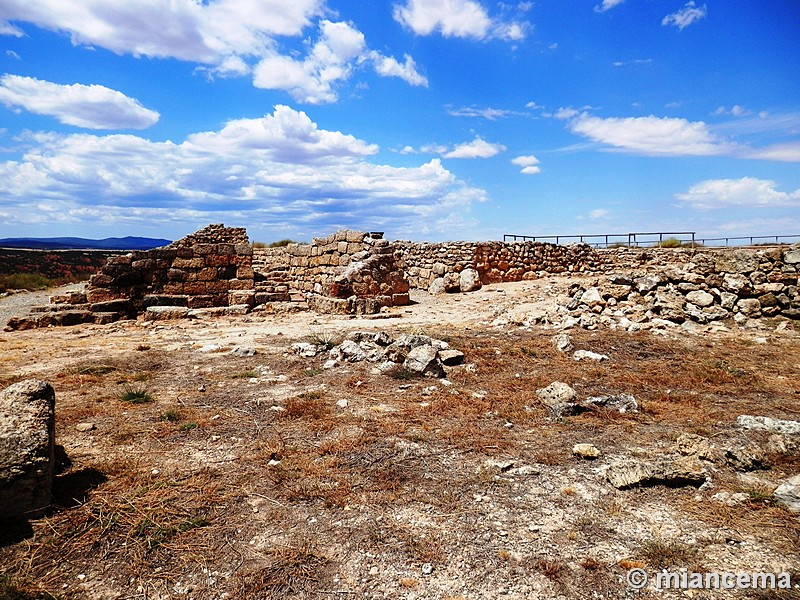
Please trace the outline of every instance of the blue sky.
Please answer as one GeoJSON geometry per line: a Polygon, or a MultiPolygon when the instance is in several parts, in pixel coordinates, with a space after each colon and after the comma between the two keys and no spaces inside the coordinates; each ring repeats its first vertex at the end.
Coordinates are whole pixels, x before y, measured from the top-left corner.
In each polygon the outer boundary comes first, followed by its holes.
{"type": "Polygon", "coordinates": [[[0,0],[0,237],[74,235],[90,237],[133,235],[178,238],[214,221],[247,228],[253,240],[308,239],[343,227],[384,231],[392,240],[498,239],[505,233],[534,235],[616,233],[635,231],[696,231],[703,236],[800,234],[800,4],[795,0],[544,0],[529,2],[490,2],[483,0],[83,0],[0,0]]]}

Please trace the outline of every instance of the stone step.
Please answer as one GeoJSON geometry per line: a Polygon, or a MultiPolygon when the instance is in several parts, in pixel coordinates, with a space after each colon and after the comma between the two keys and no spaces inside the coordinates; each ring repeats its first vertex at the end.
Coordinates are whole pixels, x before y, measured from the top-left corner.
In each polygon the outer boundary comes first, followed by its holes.
{"type": "Polygon", "coordinates": [[[144,308],[148,308],[152,306],[164,306],[189,307],[189,295],[152,294],[144,296],[143,303],[144,308]]]}

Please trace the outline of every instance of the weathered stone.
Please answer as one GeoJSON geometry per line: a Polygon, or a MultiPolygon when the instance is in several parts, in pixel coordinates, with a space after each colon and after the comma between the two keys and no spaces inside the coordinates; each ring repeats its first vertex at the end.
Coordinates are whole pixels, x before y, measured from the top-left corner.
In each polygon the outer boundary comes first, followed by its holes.
{"type": "Polygon", "coordinates": [[[737,418],[737,425],[743,429],[764,430],[787,435],[800,435],[800,421],[784,420],[761,416],[742,415],[737,418]]]}
{"type": "Polygon", "coordinates": [[[752,298],[745,298],[740,300],[735,304],[741,313],[747,316],[757,316],[761,311],[761,306],[759,300],[752,298]]]}
{"type": "Polygon", "coordinates": [[[607,466],[604,472],[607,479],[613,486],[622,489],[640,486],[665,485],[671,487],[686,486],[686,485],[698,487],[707,481],[707,473],[702,464],[694,457],[687,456],[674,459],[665,458],[652,462],[647,462],[635,460],[621,460],[607,466]]]}
{"type": "Polygon", "coordinates": [[[773,493],[773,497],[779,502],[785,506],[791,511],[796,513],[800,513],[800,475],[795,475],[787,480],[777,487],[773,493]]]}
{"type": "Polygon", "coordinates": [[[604,302],[601,293],[597,287],[591,287],[582,293],[579,300],[581,304],[585,304],[590,307],[597,305],[601,305],[605,303],[604,302]]]}
{"type": "Polygon", "coordinates": [[[471,292],[480,289],[482,285],[478,272],[472,268],[469,268],[462,270],[459,276],[459,286],[461,292],[471,292]]]}
{"type": "Polygon", "coordinates": [[[571,352],[574,348],[571,337],[566,333],[559,333],[552,338],[552,342],[557,351],[564,353],[571,352]]]}
{"type": "Polygon", "coordinates": [[[701,308],[711,306],[714,302],[714,296],[707,292],[702,290],[697,290],[691,291],[685,296],[687,301],[701,308]]]}
{"type": "Polygon", "coordinates": [[[403,363],[403,367],[410,371],[422,374],[426,376],[439,378],[444,377],[444,370],[441,362],[438,357],[438,353],[437,349],[429,345],[422,345],[411,349],[403,363]]]}
{"type": "Polygon", "coordinates": [[[784,251],[783,260],[785,263],[795,265],[800,263],[800,249],[793,249],[791,250],[784,251]]]}
{"type": "Polygon", "coordinates": [[[179,319],[187,317],[189,312],[189,307],[171,306],[151,306],[146,309],[144,317],[148,320],[164,320],[179,319]]]}
{"type": "Polygon", "coordinates": [[[448,293],[454,293],[460,291],[460,275],[457,273],[446,273],[443,278],[444,290],[448,293]]]}
{"type": "Polygon", "coordinates": [[[586,350],[576,350],[573,355],[573,360],[577,362],[584,360],[588,360],[598,362],[610,360],[607,355],[601,354],[586,350]]]}
{"type": "Polygon", "coordinates": [[[464,361],[464,354],[460,351],[453,349],[444,349],[439,351],[439,357],[442,363],[447,366],[456,366],[462,364],[464,361]]]}
{"type": "Polygon", "coordinates": [[[593,408],[591,407],[613,409],[620,413],[633,412],[638,412],[638,404],[634,396],[625,393],[621,393],[616,395],[594,396],[588,397],[581,401],[580,405],[585,408],[593,408]]]}
{"type": "Polygon", "coordinates": [[[594,459],[600,456],[601,454],[600,450],[592,444],[586,443],[579,443],[574,445],[572,449],[573,454],[582,458],[590,459],[594,459]]]}
{"type": "Polygon", "coordinates": [[[572,413],[575,405],[574,402],[577,396],[577,392],[571,387],[565,383],[556,381],[544,388],[536,389],[536,397],[548,408],[552,416],[562,416],[572,413]]]}
{"type": "Polygon", "coordinates": [[[53,388],[46,382],[35,380],[26,380],[11,386],[0,392],[0,518],[29,517],[40,517],[50,504],[55,461],[55,394],[53,388]]]}

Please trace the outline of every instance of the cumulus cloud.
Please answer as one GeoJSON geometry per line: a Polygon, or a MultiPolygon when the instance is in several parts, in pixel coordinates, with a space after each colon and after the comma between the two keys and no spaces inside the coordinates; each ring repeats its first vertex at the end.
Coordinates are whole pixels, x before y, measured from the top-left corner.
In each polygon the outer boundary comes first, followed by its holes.
{"type": "Polygon", "coordinates": [[[471,159],[476,158],[490,158],[506,150],[506,147],[500,144],[487,142],[480,137],[476,137],[473,141],[460,144],[448,152],[442,155],[447,158],[471,159]]]}
{"type": "Polygon", "coordinates": [[[472,203],[486,200],[486,193],[459,180],[436,159],[411,168],[369,163],[367,159],[378,151],[378,146],[340,132],[321,129],[305,113],[281,105],[261,119],[232,120],[219,130],[195,133],[182,142],[152,141],[133,135],[113,135],[30,133],[20,143],[27,147],[23,159],[0,163],[0,219],[9,224],[74,222],[88,228],[109,222],[142,225],[157,222],[164,231],[177,224],[199,224],[211,222],[263,223],[275,228],[301,228],[318,234],[342,226],[422,235],[439,227],[446,233],[451,223],[462,223],[461,217],[472,203]]]}
{"type": "Polygon", "coordinates": [[[706,17],[707,15],[707,7],[705,4],[699,7],[697,7],[694,1],[690,1],[685,4],[683,8],[662,18],[662,25],[665,26],[673,25],[682,30],[692,24],[706,17]]]}
{"type": "Polygon", "coordinates": [[[118,91],[99,85],[62,85],[29,77],[6,74],[0,77],[0,102],[11,108],[21,108],[33,113],[55,117],[62,123],[89,129],[145,129],[157,123],[160,116],[158,112],[145,108],[136,100],[125,95],[118,91]]]}
{"type": "Polygon", "coordinates": [[[737,206],[744,207],[773,207],[800,206],[800,189],[790,192],[783,192],[776,189],[776,182],[771,180],[765,180],[749,177],[744,177],[739,179],[728,179],[706,180],[691,186],[686,193],[678,194],[675,197],[697,209],[711,209],[737,206]]]}
{"type": "Polygon", "coordinates": [[[595,6],[595,12],[605,12],[623,3],[625,0],[603,0],[602,4],[595,6]]]}
{"type": "Polygon", "coordinates": [[[744,116],[750,114],[750,111],[743,107],[739,105],[733,105],[729,110],[724,106],[719,106],[712,114],[716,116],[725,115],[729,115],[739,117],[744,116]]]}
{"type": "Polygon", "coordinates": [[[416,63],[412,57],[406,54],[402,64],[394,58],[384,56],[377,52],[374,52],[370,55],[375,63],[376,72],[380,75],[388,77],[398,77],[413,86],[428,87],[428,79],[417,71],[416,63]]]}
{"type": "Polygon", "coordinates": [[[426,36],[438,31],[444,37],[470,38],[479,40],[493,38],[517,41],[524,39],[528,25],[523,22],[505,22],[499,19],[493,19],[482,5],[474,0],[407,0],[405,4],[397,4],[394,9],[394,19],[418,35],[426,36]]]}
{"type": "Polygon", "coordinates": [[[324,0],[211,0],[205,3],[194,0],[90,0],[76,3],[59,0],[7,0],[0,4],[0,34],[24,35],[12,22],[31,23],[48,30],[68,33],[74,45],[105,48],[119,54],[157,58],[170,58],[197,63],[212,76],[237,77],[252,73],[256,87],[285,90],[295,99],[311,103],[331,102],[336,100],[335,84],[348,79],[361,64],[371,65],[380,76],[400,77],[412,85],[424,85],[428,82],[418,73],[413,59],[406,57],[404,63],[368,50],[362,33],[351,24],[323,19],[324,0]],[[317,39],[304,58],[283,50],[280,38],[300,37],[311,26],[317,26],[317,39]]]}
{"type": "Polygon", "coordinates": [[[596,117],[584,112],[577,115],[572,111],[565,111],[560,118],[570,119],[569,126],[571,131],[599,143],[605,144],[621,150],[639,154],[681,156],[723,154],[732,150],[732,146],[717,138],[704,122],[693,122],[680,118],[661,118],[654,116],[619,118],[604,118],[596,117]]]}
{"type": "Polygon", "coordinates": [[[519,156],[511,160],[512,165],[513,164],[521,167],[521,174],[532,175],[541,173],[541,168],[538,166],[540,162],[538,158],[532,155],[522,155],[524,156],[519,156]]]}

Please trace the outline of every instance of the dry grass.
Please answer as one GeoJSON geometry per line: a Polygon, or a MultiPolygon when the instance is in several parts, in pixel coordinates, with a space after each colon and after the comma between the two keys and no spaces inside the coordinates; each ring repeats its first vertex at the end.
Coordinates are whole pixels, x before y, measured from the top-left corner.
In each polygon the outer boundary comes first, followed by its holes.
{"type": "MultiPolygon", "coordinates": [[[[35,375],[54,381],[58,395],[58,431],[74,464],[62,477],[84,480],[67,486],[62,504],[49,516],[32,523],[29,537],[0,548],[0,561],[9,578],[0,583],[0,598],[81,598],[77,575],[135,597],[140,584],[150,597],[171,597],[176,585],[193,586],[192,598],[294,598],[347,597],[365,593],[370,564],[381,565],[375,585],[399,596],[445,597],[439,583],[457,571],[469,588],[464,597],[490,597],[495,590],[534,578],[548,596],[585,597],[593,591],[614,598],[625,592],[619,575],[629,563],[612,565],[589,550],[607,543],[626,548],[631,566],[713,566],[705,552],[649,533],[626,534],[638,502],[658,498],[680,524],[689,518],[710,532],[731,532],[791,561],[799,553],[800,527],[796,518],[772,503],[769,489],[742,486],[729,466],[715,465],[716,488],[750,493],[750,501],[731,507],[672,490],[614,492],[590,503],[583,495],[607,487],[590,465],[571,456],[574,443],[592,442],[608,457],[645,447],[656,453],[669,452],[680,433],[731,437],[736,416],[745,413],[797,419],[800,369],[792,341],[760,346],[743,340],[663,339],[652,335],[615,332],[575,332],[575,346],[610,355],[608,364],[577,363],[553,349],[549,332],[448,331],[450,345],[463,351],[476,372],[460,367],[448,371],[449,387],[429,379],[373,373],[368,363],[323,371],[320,362],[283,354],[282,347],[253,359],[162,350],[148,338],[149,351],[137,350],[138,339],[113,354],[80,356],[53,369],[44,362],[35,375]],[[596,409],[555,423],[536,399],[535,390],[557,380],[571,384],[581,396],[630,392],[640,401],[641,413],[624,414],[596,409]],[[146,387],[154,401],[140,405],[119,402],[119,390],[125,385],[146,387]],[[284,389],[261,377],[261,366],[288,377],[284,389]],[[75,433],[74,425],[88,419],[98,425],[89,438],[75,433]],[[435,566],[433,578],[419,572],[423,563],[435,566]],[[533,467],[532,474],[515,474],[518,466],[533,467]],[[542,520],[542,531],[527,529],[542,520]],[[505,471],[491,464],[512,464],[505,471]]],[[[797,452],[770,454],[771,473],[792,474],[800,461],[797,452]]],[[[16,363],[8,358],[2,367],[12,373],[16,363]]]]}

